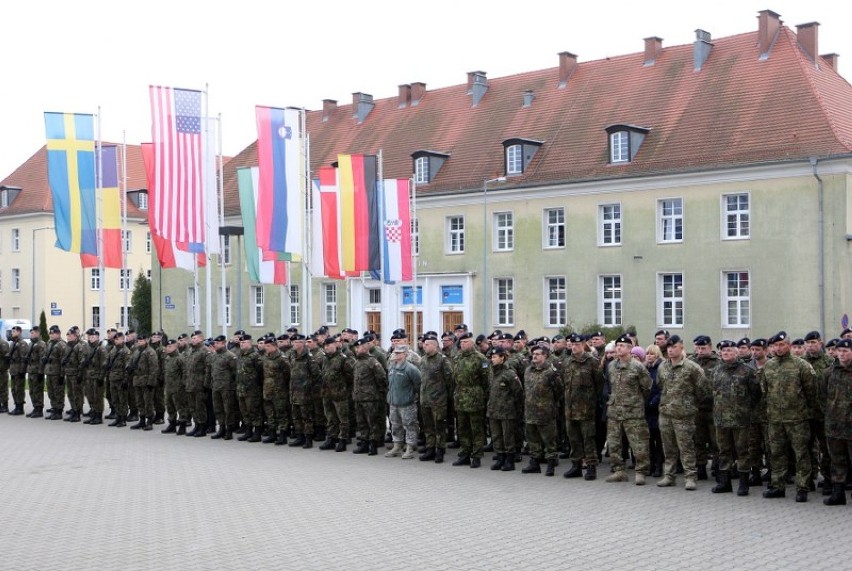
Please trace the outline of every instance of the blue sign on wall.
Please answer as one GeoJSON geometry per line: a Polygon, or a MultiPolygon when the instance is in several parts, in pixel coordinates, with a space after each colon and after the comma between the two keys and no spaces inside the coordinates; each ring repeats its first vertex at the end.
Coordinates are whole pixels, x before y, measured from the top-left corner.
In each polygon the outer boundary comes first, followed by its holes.
{"type": "MultiPolygon", "coordinates": [[[[402,305],[411,305],[414,303],[413,298],[413,292],[411,286],[403,286],[403,294],[402,305]]],[[[417,305],[422,305],[422,286],[417,286],[417,305]]]]}
{"type": "Polygon", "coordinates": [[[441,286],[441,303],[444,305],[459,305],[463,303],[463,286],[460,285],[441,286]]]}

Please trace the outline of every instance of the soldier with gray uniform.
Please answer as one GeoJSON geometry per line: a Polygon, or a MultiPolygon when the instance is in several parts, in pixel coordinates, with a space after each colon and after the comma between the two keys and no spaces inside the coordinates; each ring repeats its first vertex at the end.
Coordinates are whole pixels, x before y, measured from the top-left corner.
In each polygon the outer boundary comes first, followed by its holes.
{"type": "Polygon", "coordinates": [[[33,405],[33,410],[25,416],[35,418],[39,418],[43,417],[44,398],[44,372],[42,359],[44,355],[46,345],[40,336],[40,330],[38,326],[34,326],[31,330],[30,335],[30,344],[25,359],[31,404],[33,405]]]}
{"type": "Polygon", "coordinates": [[[54,325],[49,328],[49,339],[43,360],[48,392],[51,408],[46,420],[61,420],[65,404],[65,380],[63,372],[62,362],[65,351],[65,343],[61,338],[61,331],[58,326],[54,325]]]}

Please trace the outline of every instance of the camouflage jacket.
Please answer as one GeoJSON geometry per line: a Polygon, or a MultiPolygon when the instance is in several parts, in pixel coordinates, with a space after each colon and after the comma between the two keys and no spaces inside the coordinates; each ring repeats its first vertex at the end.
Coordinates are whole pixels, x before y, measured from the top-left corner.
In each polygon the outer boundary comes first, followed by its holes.
{"type": "Polygon", "coordinates": [[[89,380],[103,380],[103,367],[106,355],[105,348],[98,343],[94,344],[87,342],[81,344],[83,348],[83,359],[81,363],[79,373],[89,380]]]}
{"type": "Polygon", "coordinates": [[[348,399],[351,394],[354,382],[354,358],[344,355],[339,349],[333,353],[325,355],[325,365],[322,369],[321,374],[322,381],[321,388],[321,397],[339,401],[348,399]]]}
{"type": "Polygon", "coordinates": [[[20,338],[10,342],[9,361],[9,373],[12,375],[22,375],[26,373],[25,357],[28,348],[26,343],[20,338]]]}
{"type": "Polygon", "coordinates": [[[506,362],[506,366],[514,370],[522,384],[524,383],[524,376],[526,369],[529,365],[529,360],[526,354],[522,352],[517,351],[511,350],[506,362]]]}
{"type": "Polygon", "coordinates": [[[268,400],[272,398],[277,394],[283,394],[289,397],[290,377],[290,366],[289,361],[284,354],[277,349],[270,353],[266,353],[262,359],[263,371],[263,398],[268,400]]]}
{"type": "Polygon", "coordinates": [[[78,340],[73,342],[69,342],[64,345],[64,350],[62,360],[62,367],[63,373],[67,376],[77,376],[80,372],[80,366],[84,356],[82,352],[84,344],[78,340]]]}
{"type": "MultiPolygon", "coordinates": [[[[690,359],[701,367],[704,373],[705,378],[709,381],[712,377],[714,369],[722,362],[720,357],[715,352],[708,355],[700,357],[693,355],[690,359]]],[[[711,412],[713,408],[713,401],[712,390],[709,389],[701,395],[697,403],[698,410],[704,412],[711,412]]]]}
{"type": "Polygon", "coordinates": [[[10,356],[10,346],[8,342],[4,339],[0,337],[0,374],[8,373],[10,362],[9,363],[10,356]]]}
{"type": "Polygon", "coordinates": [[[179,351],[175,350],[171,354],[166,353],[163,363],[165,385],[165,389],[169,392],[174,392],[183,391],[185,387],[186,361],[184,357],[179,351]]]}
{"type": "Polygon", "coordinates": [[[712,381],[714,402],[714,424],[720,428],[744,428],[750,425],[753,411],[760,401],[761,391],[753,369],[737,359],[734,363],[728,364],[724,362],[714,369],[712,381]]]}
{"type": "Polygon", "coordinates": [[[659,409],[660,414],[674,419],[694,419],[699,411],[699,404],[709,398],[712,402],[712,391],[702,368],[692,361],[684,359],[675,365],[670,359],[665,359],[657,371],[657,383],[661,391],[659,409]]]}
{"type": "Polygon", "coordinates": [[[123,382],[126,377],[126,367],[130,358],[130,349],[124,344],[117,346],[113,346],[107,356],[107,377],[110,382],[123,382]]]}
{"type": "Polygon", "coordinates": [[[193,392],[204,390],[208,373],[207,360],[209,353],[202,343],[197,346],[190,345],[185,355],[186,363],[186,368],[184,378],[185,386],[185,390],[193,392]]]}
{"type": "Polygon", "coordinates": [[[376,358],[369,354],[363,355],[356,355],[353,376],[353,400],[357,402],[370,401],[385,401],[388,387],[387,374],[385,370],[376,358]]]}
{"type": "Polygon", "coordinates": [[[557,404],[561,396],[562,390],[560,378],[555,367],[550,363],[545,363],[544,367],[538,368],[533,365],[526,368],[524,386],[525,392],[524,409],[525,415],[524,420],[526,424],[545,425],[556,421],[558,410],[557,404]]]}
{"type": "Polygon", "coordinates": [[[610,394],[607,403],[607,411],[608,419],[619,421],[645,418],[644,409],[646,401],[650,394],[651,379],[646,368],[633,358],[625,363],[617,359],[610,362],[607,370],[610,387],[610,394]]]}
{"type": "Polygon", "coordinates": [[[489,362],[482,354],[475,350],[463,351],[459,350],[452,366],[455,383],[454,396],[455,407],[457,411],[470,412],[484,412],[486,409],[492,374],[489,362]]]}
{"type": "MultiPolygon", "coordinates": [[[[812,366],[816,375],[817,391],[818,394],[824,394],[824,385],[826,378],[824,372],[835,363],[825,352],[820,351],[817,355],[813,355],[806,353],[803,358],[806,361],[812,366]]],[[[821,422],[824,420],[824,413],[825,403],[823,399],[817,397],[817,401],[811,412],[811,418],[821,422]]]]}
{"type": "Polygon", "coordinates": [[[441,351],[431,356],[425,355],[420,362],[421,380],[420,401],[421,405],[433,408],[445,408],[453,393],[453,373],[449,358],[445,356],[441,351]]]}
{"type": "Polygon", "coordinates": [[[763,368],[762,389],[766,395],[766,410],[768,423],[792,422],[801,422],[811,418],[812,410],[816,405],[817,393],[816,376],[812,367],[804,360],[789,353],[781,357],[777,356],[769,360],[763,368]]]}
{"type": "Polygon", "coordinates": [[[852,366],[843,367],[839,362],[835,362],[832,366],[825,370],[823,374],[825,380],[823,394],[820,400],[824,402],[825,426],[825,433],[828,438],[847,440],[852,440],[852,366]]]}
{"type": "Polygon", "coordinates": [[[562,374],[564,389],[565,414],[567,420],[594,420],[599,396],[602,392],[603,380],[601,368],[597,359],[590,352],[586,352],[579,358],[569,354],[567,358],[563,359],[562,374]]]}
{"type": "Polygon", "coordinates": [[[159,380],[160,368],[156,352],[149,345],[142,348],[137,348],[137,353],[130,361],[129,370],[133,387],[157,387],[159,380]]]}
{"type": "Polygon", "coordinates": [[[492,367],[492,377],[487,408],[487,416],[492,419],[501,420],[518,419],[519,410],[522,410],[524,397],[524,389],[514,369],[507,367],[505,363],[492,367]]]}
{"type": "Polygon", "coordinates": [[[31,375],[40,374],[44,374],[44,365],[42,360],[46,346],[45,342],[39,339],[34,342],[31,342],[27,350],[25,357],[25,361],[27,365],[27,373],[31,375]]]}
{"type": "Polygon", "coordinates": [[[237,356],[231,351],[223,348],[210,354],[209,360],[210,372],[210,381],[211,389],[215,391],[231,391],[236,389],[235,381],[237,366],[237,356]]]}
{"type": "Polygon", "coordinates": [[[236,388],[238,396],[245,396],[246,393],[254,391],[260,391],[262,386],[263,370],[262,357],[255,347],[245,350],[240,350],[237,354],[236,383],[236,388]]]}
{"type": "Polygon", "coordinates": [[[52,340],[47,343],[47,347],[43,357],[44,363],[44,371],[46,375],[55,376],[60,376],[63,374],[62,361],[65,350],[66,343],[60,338],[55,341],[52,340]]]}
{"type": "Polygon", "coordinates": [[[290,367],[290,398],[292,404],[302,405],[310,403],[312,398],[312,390],[321,379],[321,372],[319,367],[313,358],[307,350],[303,350],[301,355],[297,355],[294,350],[290,355],[289,361],[290,367]]]}
{"type": "Polygon", "coordinates": [[[372,347],[369,352],[371,356],[377,359],[387,373],[388,367],[388,361],[386,356],[384,352],[378,347],[372,347]]]}

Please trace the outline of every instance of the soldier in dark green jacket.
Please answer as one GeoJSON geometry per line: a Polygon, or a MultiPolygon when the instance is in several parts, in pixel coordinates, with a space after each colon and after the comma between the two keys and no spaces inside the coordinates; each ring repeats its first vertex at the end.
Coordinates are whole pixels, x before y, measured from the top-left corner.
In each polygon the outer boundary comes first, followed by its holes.
{"type": "Polygon", "coordinates": [[[596,448],[596,438],[595,415],[597,403],[603,387],[603,379],[600,363],[587,349],[584,337],[576,333],[569,336],[570,354],[563,360],[562,373],[562,380],[564,388],[565,416],[567,435],[570,443],[572,467],[562,475],[567,478],[582,476],[582,466],[586,467],[585,480],[596,480],[596,467],[598,463],[598,452],[596,448]]]}
{"type": "Polygon", "coordinates": [[[79,329],[75,326],[68,330],[62,361],[62,369],[65,376],[65,384],[67,388],[68,399],[71,406],[69,414],[64,420],[70,422],[80,422],[81,418],[84,398],[81,365],[83,361],[83,344],[79,340],[79,329]]]}
{"type": "Polygon", "coordinates": [[[126,426],[128,411],[127,397],[129,386],[126,369],[130,358],[130,352],[125,343],[125,335],[121,332],[117,332],[113,338],[113,344],[107,356],[106,367],[108,381],[110,385],[112,404],[116,417],[108,426],[119,427],[126,426]]]}
{"type": "Polygon", "coordinates": [[[14,407],[8,414],[15,416],[24,414],[26,371],[25,355],[27,350],[27,345],[21,337],[22,330],[20,326],[14,325],[11,330],[9,361],[9,371],[11,378],[14,407]]]}
{"type": "Polygon", "coordinates": [[[294,431],[294,440],[287,445],[293,447],[311,448],[313,436],[313,414],[314,410],[313,397],[313,390],[315,386],[319,386],[320,372],[319,368],[307,349],[306,344],[306,337],[302,334],[294,334],[292,338],[293,348],[289,358],[290,370],[290,397],[294,431]]]}
{"type": "Polygon", "coordinates": [[[0,337],[0,413],[8,413],[9,378],[10,354],[10,346],[5,338],[0,337]]]}
{"type": "Polygon", "coordinates": [[[353,399],[355,403],[356,419],[360,442],[352,452],[356,454],[376,455],[386,429],[385,401],[388,387],[387,376],[385,369],[376,358],[371,355],[370,348],[370,341],[362,337],[351,344],[356,353],[353,374],[353,399]]]}
{"type": "Polygon", "coordinates": [[[236,362],[237,358],[235,354],[227,349],[226,344],[227,338],[223,335],[219,335],[214,340],[213,346],[214,352],[209,356],[210,374],[210,380],[213,398],[213,406],[219,426],[218,431],[210,438],[229,440],[233,439],[233,432],[235,428],[237,403],[235,393],[236,362]]]}
{"type": "Polygon", "coordinates": [[[325,338],[323,347],[325,358],[321,373],[322,382],[321,387],[321,394],[327,426],[326,439],[319,447],[320,451],[333,449],[337,452],[345,452],[350,431],[349,396],[352,391],[354,380],[354,359],[343,354],[339,349],[337,337],[330,336],[325,338]]]}
{"type": "Polygon", "coordinates": [[[155,417],[154,392],[159,383],[160,370],[158,358],[153,348],[148,345],[148,338],[140,333],[137,337],[136,346],[137,354],[130,360],[127,370],[129,374],[139,409],[139,422],[130,428],[148,431],[152,430],[155,417]]]}
{"type": "Polygon", "coordinates": [[[186,363],[185,383],[186,399],[191,409],[190,413],[195,423],[193,429],[187,433],[187,436],[202,437],[206,435],[208,422],[207,405],[207,392],[210,388],[207,382],[207,362],[209,353],[204,344],[204,335],[202,331],[196,329],[191,336],[188,351],[185,355],[186,363]]]}
{"type": "Polygon", "coordinates": [[[433,460],[437,463],[443,463],[448,435],[448,402],[452,400],[454,385],[453,373],[450,360],[440,349],[437,337],[429,336],[424,339],[424,354],[420,363],[421,379],[420,404],[426,448],[418,459],[422,461],[433,460]]]}
{"type": "Polygon", "coordinates": [[[262,441],[265,443],[273,443],[278,446],[287,444],[290,422],[290,366],[289,361],[279,347],[277,341],[274,337],[268,337],[264,344],[265,354],[263,361],[263,391],[264,405],[267,421],[272,430],[269,436],[262,441]]]}
{"type": "Polygon", "coordinates": [[[486,439],[485,432],[485,415],[492,374],[489,361],[476,350],[473,336],[469,331],[459,336],[460,348],[453,362],[453,374],[455,382],[454,402],[459,434],[460,446],[458,458],[453,464],[455,466],[468,465],[475,469],[480,466],[486,439]]]}
{"type": "Polygon", "coordinates": [[[27,373],[30,397],[33,408],[32,412],[27,414],[28,417],[37,418],[43,417],[44,397],[44,373],[42,360],[46,345],[41,339],[40,334],[40,328],[34,325],[30,333],[30,344],[27,351],[25,359],[27,366],[27,373]]]}
{"type": "Polygon", "coordinates": [[[513,471],[515,467],[514,457],[519,445],[514,438],[517,432],[517,424],[522,421],[518,417],[519,401],[524,400],[524,389],[517,375],[514,370],[506,366],[509,353],[502,347],[494,347],[491,352],[492,374],[491,386],[489,392],[487,411],[494,450],[497,454],[496,460],[491,466],[491,470],[513,471]]]}
{"type": "MultiPolygon", "coordinates": [[[[821,471],[823,477],[823,495],[830,495],[831,487],[827,485],[831,478],[831,459],[828,447],[825,429],[823,404],[820,400],[812,410],[809,422],[811,436],[809,448],[811,455],[811,475],[810,482],[816,482],[821,471]]],[[[814,370],[820,390],[824,380],[823,372],[833,364],[833,359],[824,352],[821,336],[818,331],[811,331],[804,336],[805,350],[802,358],[810,364],[814,370]]]]}
{"type": "Polygon", "coordinates": [[[553,476],[558,462],[557,433],[556,419],[559,413],[558,402],[563,391],[558,372],[550,360],[550,349],[544,344],[531,348],[531,363],[525,371],[524,380],[525,397],[524,404],[526,439],[530,449],[529,465],[522,469],[522,473],[541,473],[540,464],[546,460],[547,464],[546,476],[553,476]]]}
{"type": "Polygon", "coordinates": [[[49,341],[43,358],[49,398],[51,407],[50,414],[46,419],[51,420],[61,420],[65,404],[65,386],[62,362],[65,351],[65,343],[61,338],[61,331],[58,326],[54,325],[49,328],[49,341]]]}
{"type": "Polygon", "coordinates": [[[825,431],[831,456],[831,476],[832,488],[831,496],[823,501],[825,505],[846,505],[845,488],[849,466],[849,460],[852,456],[852,337],[839,340],[835,347],[836,362],[824,372],[823,394],[821,401],[824,405],[825,431]]]}
{"type": "Polygon", "coordinates": [[[104,390],[103,367],[105,360],[105,348],[101,346],[99,332],[91,327],[87,332],[87,342],[83,344],[84,357],[80,370],[81,376],[85,376],[85,392],[89,405],[88,419],[84,424],[101,424],[102,420],[104,404],[104,390]]]}
{"type": "MultiPolygon", "coordinates": [[[[717,470],[718,462],[718,447],[715,437],[715,428],[713,424],[713,405],[712,392],[708,391],[697,402],[698,412],[695,419],[695,429],[694,434],[697,475],[698,480],[708,480],[707,463],[711,459],[713,468],[717,470]]],[[[712,377],[712,372],[720,362],[719,356],[713,350],[711,338],[706,335],[699,335],[693,341],[695,353],[689,358],[703,369],[705,377],[709,381],[712,377]]]]}
{"type": "Polygon", "coordinates": [[[177,433],[179,423],[183,433],[185,433],[186,419],[179,416],[179,411],[184,408],[183,400],[185,396],[185,385],[186,365],[184,356],[180,353],[177,340],[173,339],[165,343],[165,356],[162,362],[164,377],[165,403],[169,418],[167,427],[160,432],[164,434],[177,433]]]}
{"type": "Polygon", "coordinates": [[[263,371],[261,356],[253,345],[251,334],[243,334],[240,339],[240,345],[237,357],[236,392],[240,411],[246,427],[244,434],[238,438],[239,441],[258,442],[262,440],[263,425],[262,388],[263,371]]]}

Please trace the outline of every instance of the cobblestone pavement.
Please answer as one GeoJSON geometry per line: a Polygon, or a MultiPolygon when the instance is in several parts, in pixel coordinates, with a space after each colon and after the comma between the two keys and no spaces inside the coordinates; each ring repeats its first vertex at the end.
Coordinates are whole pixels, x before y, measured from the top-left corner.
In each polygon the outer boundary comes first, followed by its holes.
{"type": "Polygon", "coordinates": [[[189,438],[150,432],[9,416],[0,414],[0,483],[3,522],[0,528],[0,569],[224,569],[603,569],[678,570],[694,566],[703,569],[849,569],[849,543],[852,536],[852,506],[824,507],[819,494],[812,494],[808,504],[795,504],[791,488],[786,499],[766,500],[754,489],[749,497],[710,494],[710,482],[700,482],[697,492],[686,492],[680,479],[676,488],[638,487],[631,483],[606,484],[607,464],[603,465],[597,482],[561,478],[568,461],[563,461],[555,478],[489,471],[489,455],[483,468],[455,467],[447,464],[358,455],[277,446],[266,444],[189,438]]]}

